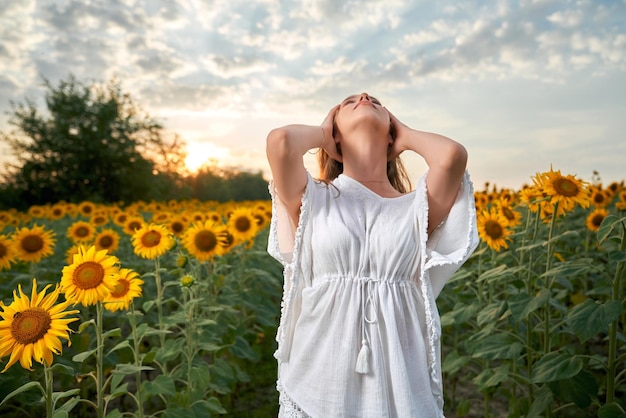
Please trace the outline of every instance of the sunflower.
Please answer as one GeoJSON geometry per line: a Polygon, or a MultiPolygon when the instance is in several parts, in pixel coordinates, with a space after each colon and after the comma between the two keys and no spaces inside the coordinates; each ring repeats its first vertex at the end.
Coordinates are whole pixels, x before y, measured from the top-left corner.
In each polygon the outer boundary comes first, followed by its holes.
{"type": "Polygon", "coordinates": [[[106,249],[111,254],[116,251],[119,247],[120,237],[116,231],[112,229],[102,229],[96,236],[94,240],[94,244],[97,250],[101,250],[106,249]]]}
{"type": "Polygon", "coordinates": [[[66,252],[66,264],[68,265],[72,264],[74,259],[74,255],[79,253],[80,244],[75,244],[70,247],[66,252]]]}
{"type": "Polygon", "coordinates": [[[15,254],[14,244],[10,237],[6,235],[0,235],[0,270],[6,269],[10,269],[11,264],[15,261],[16,252],[15,254]]]}
{"type": "Polygon", "coordinates": [[[49,211],[49,218],[52,220],[58,220],[64,217],[67,213],[67,209],[65,204],[61,203],[57,203],[53,205],[52,206],[49,211]]]}
{"type": "Polygon", "coordinates": [[[234,210],[233,210],[228,219],[228,229],[237,242],[243,242],[251,240],[254,238],[258,231],[258,225],[252,209],[244,207],[240,207],[234,210]]]}
{"type": "Polygon", "coordinates": [[[116,285],[107,298],[103,301],[105,309],[106,309],[112,312],[119,310],[128,310],[130,304],[135,297],[140,297],[142,293],[142,286],[145,282],[140,279],[138,273],[128,268],[122,268],[119,272],[116,285]]]}
{"type": "Polygon", "coordinates": [[[49,366],[53,363],[53,353],[58,355],[62,354],[62,345],[60,339],[64,338],[71,344],[69,337],[70,329],[68,324],[80,318],[66,316],[78,314],[79,310],[66,310],[71,303],[67,301],[56,304],[60,291],[58,284],[50,294],[45,294],[52,285],[48,285],[38,294],[36,279],[33,279],[32,293],[30,298],[22,292],[21,284],[18,288],[18,292],[13,291],[14,300],[8,307],[0,300],[0,307],[3,311],[0,315],[0,357],[11,355],[3,371],[4,372],[19,360],[23,368],[31,370],[33,360],[49,366]]]}
{"type": "Polygon", "coordinates": [[[147,259],[154,259],[166,253],[175,243],[166,226],[153,224],[144,224],[140,229],[136,230],[132,237],[132,242],[135,254],[147,259]]]}
{"type": "Polygon", "coordinates": [[[48,216],[48,211],[46,207],[41,205],[33,205],[29,207],[28,211],[28,215],[32,217],[33,218],[44,218],[48,216]]]}
{"type": "Polygon", "coordinates": [[[56,241],[55,237],[55,233],[35,224],[32,228],[23,227],[14,233],[13,237],[14,247],[16,251],[16,258],[23,261],[36,263],[40,262],[42,258],[52,255],[54,251],[54,246],[56,241]]]}
{"type": "Polygon", "coordinates": [[[98,251],[94,245],[87,249],[81,245],[78,252],[74,257],[72,264],[64,267],[62,271],[61,288],[67,299],[75,303],[80,303],[84,306],[94,305],[98,302],[106,299],[111,291],[115,288],[117,281],[119,269],[118,264],[119,261],[117,257],[107,254],[107,250],[102,250],[98,251]]]}
{"type": "Polygon", "coordinates": [[[604,219],[609,213],[606,209],[602,208],[596,208],[587,216],[586,221],[586,225],[589,230],[594,232],[598,230],[601,224],[604,219]]]}
{"type": "Polygon", "coordinates": [[[171,218],[171,214],[168,212],[159,211],[161,212],[155,212],[151,218],[151,222],[157,224],[167,224],[170,218],[171,218]]]}
{"type": "Polygon", "coordinates": [[[139,215],[131,215],[127,217],[127,218],[123,226],[123,232],[131,236],[139,229],[141,228],[144,223],[144,218],[139,215]]]}
{"type": "Polygon", "coordinates": [[[508,248],[507,240],[510,240],[511,230],[507,228],[507,222],[506,217],[499,212],[496,208],[492,207],[492,208],[483,210],[477,215],[478,233],[481,239],[486,242],[489,247],[497,251],[508,248]]]}
{"type": "Polygon", "coordinates": [[[95,210],[96,210],[96,207],[94,203],[88,201],[84,201],[77,205],[77,210],[79,214],[87,218],[90,218],[95,210]]]}
{"type": "Polygon", "coordinates": [[[184,246],[190,254],[200,261],[207,261],[216,255],[220,255],[224,253],[224,248],[227,244],[225,232],[226,230],[225,225],[217,224],[209,220],[192,224],[185,234],[182,241],[184,246]]]}
{"type": "Polygon", "coordinates": [[[94,239],[96,232],[96,227],[89,222],[85,221],[76,221],[67,228],[67,236],[72,242],[77,243],[86,243],[91,241],[94,239]]]}
{"type": "Polygon", "coordinates": [[[514,209],[511,205],[509,201],[505,199],[506,200],[498,200],[497,205],[498,211],[506,218],[507,222],[507,226],[511,227],[515,227],[521,223],[522,214],[514,209]]]}
{"type": "Polygon", "coordinates": [[[170,218],[167,224],[169,231],[174,235],[180,237],[183,235],[188,226],[187,218],[183,215],[175,215],[170,218]]]}
{"type": "Polygon", "coordinates": [[[125,224],[129,217],[129,214],[125,212],[121,211],[120,212],[113,215],[112,214],[112,219],[115,224],[123,228],[125,224]]]}
{"type": "Polygon", "coordinates": [[[96,227],[102,226],[108,223],[109,221],[109,217],[108,213],[104,210],[100,209],[100,210],[95,211],[92,215],[89,220],[90,223],[96,227]]]}
{"type": "Polygon", "coordinates": [[[571,211],[577,204],[585,208],[589,207],[590,203],[589,191],[587,187],[587,183],[582,181],[571,175],[563,175],[558,171],[551,171],[537,174],[535,178],[536,183],[540,186],[542,191],[549,197],[551,205],[559,204],[557,215],[562,215],[566,212],[571,211]]]}

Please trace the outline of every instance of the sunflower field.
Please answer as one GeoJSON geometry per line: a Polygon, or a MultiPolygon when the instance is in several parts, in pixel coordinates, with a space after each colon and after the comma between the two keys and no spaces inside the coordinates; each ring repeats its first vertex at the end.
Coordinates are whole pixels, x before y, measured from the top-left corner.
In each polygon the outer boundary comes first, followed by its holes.
{"type": "MultiPolygon", "coordinates": [[[[268,201],[218,203],[194,201],[138,202],[128,205],[75,204],[63,203],[32,207],[26,212],[0,211],[0,412],[3,416],[92,417],[205,417],[209,416],[276,417],[274,341],[282,291],[282,267],[265,252],[272,204],[268,201]]],[[[480,246],[446,286],[437,301],[441,313],[444,385],[446,417],[626,417],[626,293],[626,188],[623,182],[603,185],[598,176],[589,183],[551,169],[532,177],[532,184],[515,191],[490,187],[475,192],[480,246]]]]}

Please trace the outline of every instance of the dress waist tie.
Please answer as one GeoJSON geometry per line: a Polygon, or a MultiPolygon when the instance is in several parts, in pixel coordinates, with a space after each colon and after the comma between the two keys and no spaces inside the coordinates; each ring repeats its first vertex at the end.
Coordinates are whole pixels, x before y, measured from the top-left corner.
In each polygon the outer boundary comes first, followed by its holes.
{"type": "Polygon", "coordinates": [[[376,296],[375,281],[370,278],[367,278],[361,282],[361,289],[362,295],[361,299],[362,303],[362,335],[361,348],[358,355],[356,363],[355,372],[362,374],[366,374],[370,372],[369,358],[371,354],[369,338],[369,334],[367,328],[367,324],[372,324],[377,322],[377,307],[374,300],[376,296]],[[371,311],[371,316],[368,315],[368,307],[371,311]]]}

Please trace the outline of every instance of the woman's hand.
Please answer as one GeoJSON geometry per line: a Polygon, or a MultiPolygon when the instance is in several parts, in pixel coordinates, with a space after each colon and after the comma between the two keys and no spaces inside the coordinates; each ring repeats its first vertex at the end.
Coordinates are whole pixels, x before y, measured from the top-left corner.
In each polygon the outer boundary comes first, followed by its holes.
{"type": "Polygon", "coordinates": [[[340,105],[337,105],[331,108],[321,125],[322,132],[323,136],[320,147],[329,155],[329,157],[337,161],[342,162],[342,157],[339,153],[337,148],[337,144],[333,135],[333,128],[335,117],[339,109],[340,105]]]}
{"type": "Polygon", "coordinates": [[[395,138],[392,138],[391,148],[388,154],[388,161],[392,160],[398,156],[404,151],[410,149],[408,142],[409,140],[412,129],[397,119],[389,110],[385,108],[389,114],[392,131],[395,133],[395,138]]]}

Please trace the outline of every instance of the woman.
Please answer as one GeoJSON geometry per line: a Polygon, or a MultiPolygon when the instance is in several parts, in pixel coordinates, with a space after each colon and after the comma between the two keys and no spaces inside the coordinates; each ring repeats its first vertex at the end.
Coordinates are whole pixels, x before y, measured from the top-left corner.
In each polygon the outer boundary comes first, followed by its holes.
{"type": "Polygon", "coordinates": [[[267,137],[267,154],[273,177],[270,187],[274,206],[268,248],[269,253],[284,265],[284,293],[277,339],[278,383],[281,417],[443,417],[439,338],[440,326],[435,300],[445,283],[478,245],[472,185],[465,171],[467,154],[463,145],[441,135],[414,130],[402,123],[373,97],[364,93],[350,96],[331,109],[321,126],[290,125],[272,130],[267,137]],[[428,169],[415,190],[409,193],[399,155],[410,149],[425,158],[428,169]],[[320,179],[315,181],[304,167],[303,154],[319,147],[320,179]]]}

